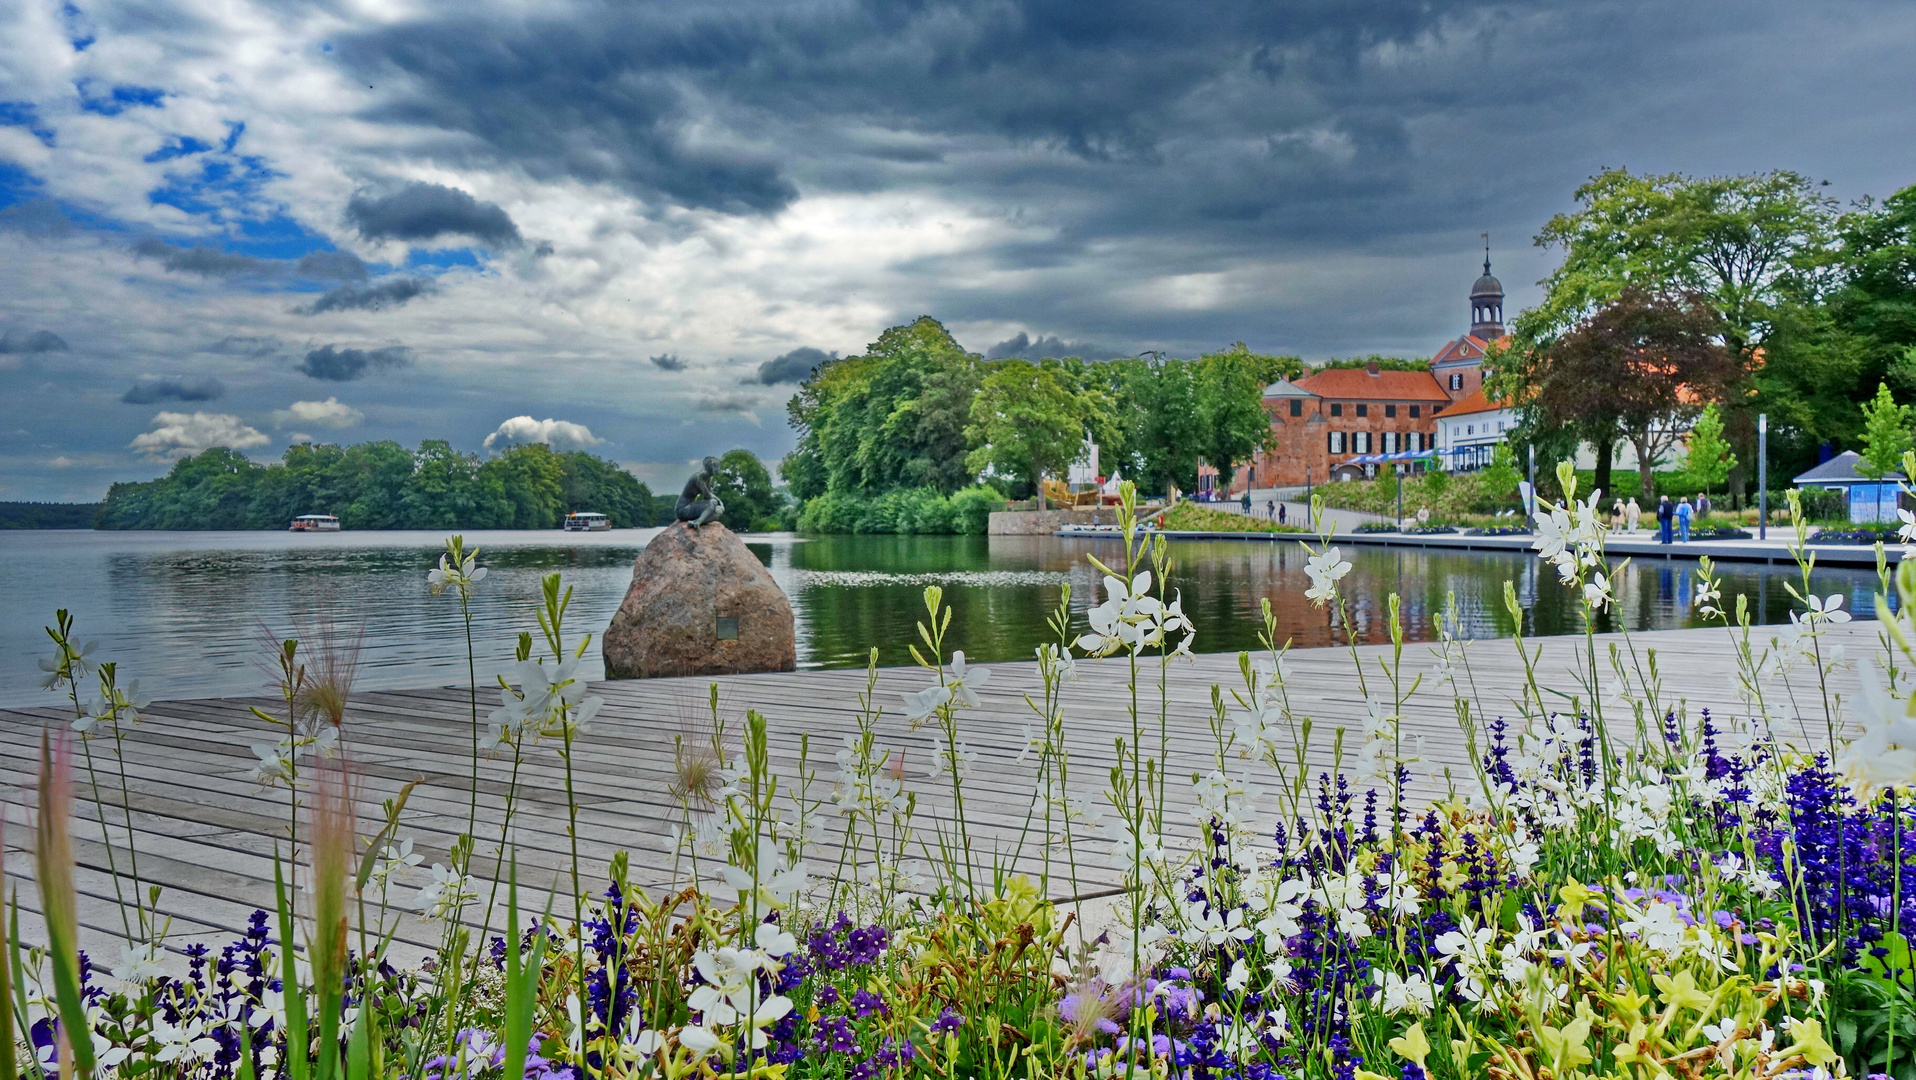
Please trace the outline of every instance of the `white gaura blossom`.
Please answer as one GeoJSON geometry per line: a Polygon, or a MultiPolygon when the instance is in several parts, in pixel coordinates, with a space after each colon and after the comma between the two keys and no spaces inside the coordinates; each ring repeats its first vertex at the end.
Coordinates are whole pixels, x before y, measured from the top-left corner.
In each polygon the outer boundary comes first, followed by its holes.
{"type": "Polygon", "coordinates": [[[905,703],[906,717],[911,727],[916,728],[930,719],[952,699],[951,690],[947,686],[934,685],[917,692],[901,695],[905,703]]]}
{"type": "Polygon", "coordinates": [[[114,977],[132,986],[138,986],[148,979],[165,974],[165,969],[160,959],[159,945],[149,942],[122,947],[122,963],[111,971],[114,977]]]}
{"type": "Polygon", "coordinates": [[[1407,1011],[1419,1016],[1428,1015],[1434,1007],[1434,988],[1421,972],[1412,972],[1406,976],[1380,969],[1374,969],[1371,1002],[1392,1015],[1407,1011]]]}
{"type": "Polygon", "coordinates": [[[1897,698],[1886,689],[1874,664],[1866,660],[1858,667],[1862,693],[1853,704],[1853,715],[1863,731],[1837,756],[1836,767],[1852,784],[1869,791],[1916,783],[1916,699],[1897,698]]]}
{"type": "Polygon", "coordinates": [[[767,838],[761,837],[758,844],[754,864],[758,869],[756,876],[750,869],[737,865],[721,866],[720,877],[735,894],[738,905],[749,908],[756,892],[756,898],[763,907],[778,908],[788,907],[804,889],[808,874],[807,866],[803,860],[788,864],[782,851],[767,838]]]}
{"type": "Polygon", "coordinates": [[[588,726],[604,703],[602,698],[586,695],[587,683],[578,676],[580,657],[574,656],[552,664],[530,659],[511,665],[509,680],[519,684],[518,689],[505,689],[502,693],[502,705],[488,716],[492,731],[482,743],[483,750],[516,743],[529,731],[548,737],[578,737],[587,733],[588,726]]]}
{"type": "Polygon", "coordinates": [[[477,893],[470,878],[455,871],[442,864],[434,863],[430,870],[433,879],[422,888],[414,901],[414,908],[423,912],[427,918],[438,920],[454,916],[464,905],[477,900],[477,893]]]}
{"type": "Polygon", "coordinates": [[[455,564],[449,554],[442,554],[437,567],[428,573],[428,586],[433,595],[439,595],[449,587],[455,587],[464,598],[469,599],[475,586],[487,576],[487,568],[475,565],[479,549],[475,548],[469,552],[461,551],[462,558],[455,564]]]}
{"type": "Polygon", "coordinates": [[[960,780],[968,778],[972,773],[978,754],[970,749],[964,741],[959,740],[948,749],[941,736],[934,736],[932,755],[933,764],[927,775],[934,777],[951,775],[960,780]]]}
{"type": "Polygon", "coordinates": [[[1312,583],[1312,587],[1306,590],[1305,595],[1314,605],[1322,606],[1336,596],[1338,582],[1351,571],[1352,564],[1342,559],[1339,549],[1333,545],[1321,553],[1310,556],[1307,560],[1305,570],[1312,583]]]}
{"type": "Polygon", "coordinates": [[[1079,649],[1092,656],[1108,656],[1125,649],[1135,652],[1150,643],[1148,630],[1156,627],[1155,619],[1163,606],[1158,599],[1149,594],[1152,580],[1150,571],[1142,571],[1129,583],[1113,575],[1106,575],[1103,581],[1107,600],[1086,614],[1092,631],[1081,636],[1076,643],[1079,649]]]}
{"type": "Polygon", "coordinates": [[[949,692],[951,700],[957,705],[975,708],[983,704],[976,691],[989,680],[991,673],[989,668],[972,668],[968,666],[963,650],[953,652],[950,664],[950,673],[946,688],[949,692]]]}

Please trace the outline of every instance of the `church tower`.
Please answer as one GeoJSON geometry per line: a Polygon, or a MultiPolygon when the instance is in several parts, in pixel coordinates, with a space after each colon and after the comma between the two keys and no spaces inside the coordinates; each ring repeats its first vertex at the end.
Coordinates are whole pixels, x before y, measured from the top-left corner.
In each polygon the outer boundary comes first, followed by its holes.
{"type": "Polygon", "coordinates": [[[1492,276],[1487,237],[1483,267],[1483,274],[1474,284],[1470,293],[1471,323],[1469,334],[1485,342],[1494,342],[1505,335],[1502,313],[1504,290],[1496,277],[1492,276]]]}

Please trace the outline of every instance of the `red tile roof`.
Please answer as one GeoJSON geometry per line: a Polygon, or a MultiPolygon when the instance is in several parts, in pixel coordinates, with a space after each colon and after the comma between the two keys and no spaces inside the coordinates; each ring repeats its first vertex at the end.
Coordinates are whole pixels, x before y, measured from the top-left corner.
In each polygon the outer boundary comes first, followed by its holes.
{"type": "Polygon", "coordinates": [[[1452,405],[1443,408],[1440,415],[1446,419],[1463,415],[1501,410],[1508,407],[1504,404],[1489,401],[1482,387],[1452,405]]]}
{"type": "Polygon", "coordinates": [[[1293,381],[1296,385],[1324,399],[1355,399],[1401,401],[1450,401],[1449,396],[1429,371],[1383,371],[1373,374],[1362,368],[1339,368],[1324,370],[1293,381]]]}

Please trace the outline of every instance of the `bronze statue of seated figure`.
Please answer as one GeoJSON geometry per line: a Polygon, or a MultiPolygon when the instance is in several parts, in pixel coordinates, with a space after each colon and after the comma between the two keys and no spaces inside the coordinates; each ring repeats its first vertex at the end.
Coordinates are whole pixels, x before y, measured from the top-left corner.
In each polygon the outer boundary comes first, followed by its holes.
{"type": "Polygon", "coordinates": [[[702,468],[687,481],[676,503],[675,516],[677,521],[686,522],[696,529],[718,518],[724,512],[724,504],[712,490],[712,481],[721,466],[717,458],[708,456],[704,458],[702,468]]]}

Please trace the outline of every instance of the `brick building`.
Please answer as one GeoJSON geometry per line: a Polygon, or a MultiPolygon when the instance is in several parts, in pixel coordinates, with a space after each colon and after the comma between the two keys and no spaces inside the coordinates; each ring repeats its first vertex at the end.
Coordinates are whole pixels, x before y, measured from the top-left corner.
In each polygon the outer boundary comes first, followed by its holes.
{"type": "Polygon", "coordinates": [[[1288,487],[1374,475],[1375,465],[1348,465],[1349,459],[1370,454],[1425,451],[1436,447],[1437,417],[1447,409],[1470,400],[1482,402],[1483,363],[1489,345],[1505,335],[1502,320],[1503,291],[1486,258],[1483,273],[1470,292],[1471,324],[1467,333],[1443,346],[1424,369],[1387,372],[1374,363],[1364,368],[1326,368],[1293,380],[1283,380],[1265,389],[1264,404],[1271,417],[1275,449],[1259,453],[1234,479],[1233,490],[1242,491],[1247,481],[1257,488],[1288,487]]]}

